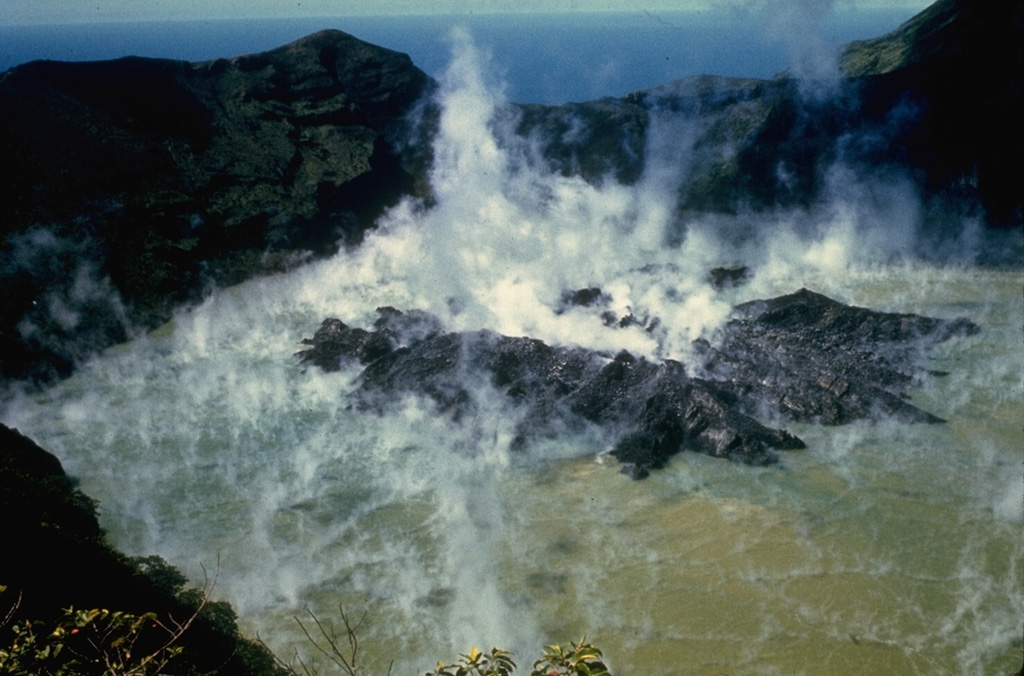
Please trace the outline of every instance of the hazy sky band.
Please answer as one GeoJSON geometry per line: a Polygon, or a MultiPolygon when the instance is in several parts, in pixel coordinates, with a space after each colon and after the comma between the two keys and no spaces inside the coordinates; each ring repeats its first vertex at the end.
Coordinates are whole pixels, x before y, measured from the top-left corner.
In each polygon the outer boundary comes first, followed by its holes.
{"type": "Polygon", "coordinates": [[[81,23],[86,22],[125,22],[262,18],[285,18],[374,15],[533,13],[592,11],[708,11],[713,10],[756,11],[767,2],[805,7],[812,12],[824,9],[876,9],[880,8],[920,10],[931,4],[931,0],[704,0],[386,0],[208,0],[3,0],[0,4],[0,25],[81,23]]]}

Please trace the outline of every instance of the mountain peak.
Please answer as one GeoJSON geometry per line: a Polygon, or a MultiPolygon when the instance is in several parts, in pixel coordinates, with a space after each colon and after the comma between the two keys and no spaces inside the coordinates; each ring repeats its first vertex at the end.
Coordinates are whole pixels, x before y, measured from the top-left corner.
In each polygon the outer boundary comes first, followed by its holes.
{"type": "Polygon", "coordinates": [[[1018,0],[989,0],[985,2],[975,2],[967,0],[937,0],[936,2],[891,32],[876,38],[852,42],[845,46],[840,58],[840,68],[843,75],[851,77],[885,74],[927,62],[942,61],[955,56],[962,59],[966,53],[986,62],[998,60],[996,55],[1020,62],[1022,3],[1018,0]],[[1016,54],[1005,52],[1014,49],[1016,54]]]}

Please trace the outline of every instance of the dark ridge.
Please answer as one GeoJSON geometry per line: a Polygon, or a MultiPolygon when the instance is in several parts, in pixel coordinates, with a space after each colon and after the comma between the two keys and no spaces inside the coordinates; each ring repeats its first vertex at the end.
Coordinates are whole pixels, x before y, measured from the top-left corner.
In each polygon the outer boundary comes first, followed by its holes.
{"type": "Polygon", "coordinates": [[[414,132],[407,117],[432,83],[405,55],[371,45],[339,31],[324,31],[265,53],[199,63],[130,57],[111,61],[81,63],[33,62],[0,74],[0,180],[5,186],[5,199],[0,202],[0,279],[9,292],[0,306],[0,373],[3,377],[44,381],[70,373],[75,363],[108,345],[126,339],[126,327],[150,328],[164,322],[176,306],[197,300],[212,284],[234,284],[255,275],[283,270],[358,242],[383,211],[404,195],[423,191],[426,156],[410,145],[414,132]],[[72,308],[95,321],[56,325],[46,309],[53,297],[70,306],[74,279],[83,273],[110,287],[87,306],[72,308]]]}
{"type": "MultiPolygon", "coordinates": [[[[209,288],[287,269],[358,243],[383,211],[407,194],[431,204],[427,176],[438,110],[427,102],[436,85],[404,55],[371,45],[339,31],[324,31],[268,52],[198,63],[132,57],[93,63],[34,62],[0,73],[0,180],[6,192],[0,203],[0,281],[7,292],[0,304],[0,378],[43,383],[68,374],[84,359],[138,330],[158,326],[176,307],[198,301],[209,288]]],[[[543,157],[553,170],[599,183],[610,178],[628,184],[641,178],[654,114],[694,124],[676,207],[680,232],[691,214],[813,207],[823,200],[837,162],[860,180],[904,184],[923,201],[927,235],[950,236],[962,216],[978,217],[989,227],[1019,228],[1024,222],[1024,199],[1015,168],[1022,153],[1021,2],[940,0],[889,36],[849,45],[840,61],[846,77],[833,83],[802,82],[783,76],[766,81],[701,76],[613,99],[556,106],[519,105],[519,132],[544,139],[543,157]]]]}
{"type": "Polygon", "coordinates": [[[862,180],[904,179],[925,203],[928,229],[942,232],[956,217],[979,216],[989,227],[1017,229],[1024,225],[1024,191],[1013,168],[1024,151],[1024,133],[1018,121],[1024,117],[1020,74],[1024,68],[1021,1],[940,0],[888,36],[849,44],[839,58],[843,77],[833,82],[800,81],[785,73],[766,81],[701,75],[613,99],[561,106],[522,106],[522,134],[538,134],[548,141],[544,156],[558,170],[598,182],[610,174],[627,183],[639,179],[652,115],[673,114],[692,123],[694,137],[685,161],[690,172],[679,189],[679,219],[701,212],[732,213],[792,207],[808,208],[825,199],[829,170],[841,164],[862,180]],[[606,133],[591,140],[587,132],[606,127],[606,133]]]}
{"type": "MultiPolygon", "coordinates": [[[[0,424],[0,511],[4,516],[4,554],[0,558],[0,586],[8,587],[0,596],[0,619],[8,622],[0,628],[11,638],[10,625],[25,620],[51,621],[61,617],[65,608],[85,609],[105,608],[139,615],[153,611],[163,620],[183,621],[195,612],[196,590],[185,589],[185,576],[158,557],[130,558],[108,546],[96,518],[97,503],[76,489],[57,458],[17,431],[0,424]]],[[[282,676],[272,657],[261,645],[243,637],[238,630],[233,609],[224,602],[208,602],[194,624],[181,638],[182,654],[170,664],[169,674],[209,673],[224,676],[282,676]]]]}

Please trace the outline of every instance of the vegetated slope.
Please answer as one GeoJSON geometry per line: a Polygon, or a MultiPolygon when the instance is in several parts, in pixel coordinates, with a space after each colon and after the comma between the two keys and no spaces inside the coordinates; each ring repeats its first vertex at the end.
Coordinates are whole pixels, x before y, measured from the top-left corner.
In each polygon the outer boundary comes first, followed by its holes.
{"type": "MultiPolygon", "coordinates": [[[[186,578],[158,557],[129,558],[108,546],[96,519],[96,503],[76,489],[58,459],[18,432],[0,424],[0,511],[4,516],[4,553],[0,560],[0,647],[5,649],[14,638],[13,625],[26,621],[53,622],[67,610],[108,609],[140,615],[153,611],[164,624],[183,623],[194,614],[202,596],[199,590],[185,589],[186,578]]],[[[272,655],[261,645],[239,635],[233,610],[225,602],[207,602],[195,621],[176,643],[185,650],[171,665],[171,674],[202,673],[247,676],[280,674],[272,655]]],[[[216,561],[210,561],[210,574],[216,575],[216,561]]]]}
{"type": "Polygon", "coordinates": [[[339,31],[324,31],[270,52],[200,63],[134,58],[84,63],[33,62],[0,74],[0,178],[7,195],[0,203],[0,276],[7,292],[0,304],[0,342],[3,376],[44,379],[70,371],[75,360],[125,337],[125,325],[152,327],[166,320],[175,306],[197,298],[212,284],[229,284],[300,263],[308,254],[333,253],[341,243],[355,243],[383,210],[403,195],[421,190],[422,160],[407,152],[405,118],[431,82],[405,55],[367,44],[339,31]]]}

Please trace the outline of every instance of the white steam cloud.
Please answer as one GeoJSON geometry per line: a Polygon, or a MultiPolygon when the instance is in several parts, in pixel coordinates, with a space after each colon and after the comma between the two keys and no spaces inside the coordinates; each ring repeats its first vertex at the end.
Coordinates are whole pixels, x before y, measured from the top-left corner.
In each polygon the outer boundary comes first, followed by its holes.
{"type": "Polygon", "coordinates": [[[793,75],[801,79],[825,81],[836,80],[839,76],[837,47],[828,45],[823,36],[822,29],[826,20],[834,9],[835,0],[785,0],[781,2],[765,2],[760,10],[766,15],[768,35],[785,44],[790,54],[790,69],[793,75]]]}
{"type": "Polygon", "coordinates": [[[454,61],[441,81],[441,114],[431,181],[437,203],[427,211],[410,201],[393,210],[352,260],[368,278],[387,270],[404,280],[414,295],[399,304],[438,313],[454,330],[487,327],[509,335],[526,334],[556,343],[574,343],[602,349],[628,348],[643,354],[668,353],[723,320],[729,305],[712,301],[703,277],[718,253],[697,237],[677,251],[664,246],[673,215],[673,190],[685,165],[686,130],[656,123],[649,171],[635,188],[608,183],[599,189],[578,178],[555,175],[546,168],[537,148],[514,134],[515,112],[489,87],[481,74],[481,57],[465,32],[456,32],[454,61]],[[640,327],[611,332],[596,313],[554,313],[563,292],[598,286],[611,296],[611,310],[622,315],[678,315],[677,334],[659,342],[640,327]],[[664,274],[651,274],[652,269],[666,270],[678,278],[671,301],[652,288],[663,284],[664,274]]]}
{"type": "Polygon", "coordinates": [[[467,33],[455,33],[452,65],[440,82],[441,117],[431,178],[436,205],[407,200],[392,210],[360,248],[292,272],[223,290],[141,341],[109,351],[40,397],[11,396],[0,416],[53,450],[101,503],[104,526],[129,554],[159,553],[201,580],[200,563],[223,562],[217,591],[283,652],[306,647],[291,618],[308,606],[329,619],[339,603],[369,616],[361,639],[370,659],[405,654],[393,673],[414,673],[475,646],[508,646],[526,661],[543,642],[574,640],[584,633],[607,650],[617,673],[669,674],[685,658],[724,671],[770,671],[781,650],[783,667],[828,659],[836,648],[872,650],[923,672],[939,658],[973,674],[979,662],[1008,645],[1008,618],[1020,612],[1020,484],[1007,482],[1009,457],[1019,474],[1021,363],[1006,359],[1004,346],[1020,343],[1019,279],[1002,271],[946,270],[922,264],[874,265],[908,248],[917,230],[917,203],[901,201],[899,183],[867,187],[835,170],[831,201],[810,213],[697,218],[679,228],[675,190],[687,170],[692,122],[656,113],[650,127],[645,174],[635,186],[595,185],[548,171],[534,146],[513,134],[516,120],[467,33]],[[936,368],[955,375],[916,394],[952,422],[924,429],[866,425],[850,430],[798,430],[814,442],[783,470],[744,467],[688,455],[640,485],[590,461],[608,442],[590,429],[518,453],[510,450],[520,415],[483,383],[467,383],[479,405],[475,416],[457,425],[413,397],[382,417],[346,409],[359,372],[302,371],[289,356],[327,315],[366,327],[378,306],[433,311],[452,330],[484,328],[598,349],[685,359],[691,341],[720,325],[735,302],[793,291],[802,286],[866,306],[908,311],[967,311],[985,327],[1007,325],[974,338],[980,353],[940,355],[936,368]],[[711,266],[741,264],[754,270],[748,286],[718,291],[706,279],[711,266]],[[564,291],[599,286],[611,299],[606,307],[557,310],[564,291]],[[602,311],[639,320],[627,328],[605,326],[602,311]],[[943,557],[930,533],[941,525],[943,557]]]}

